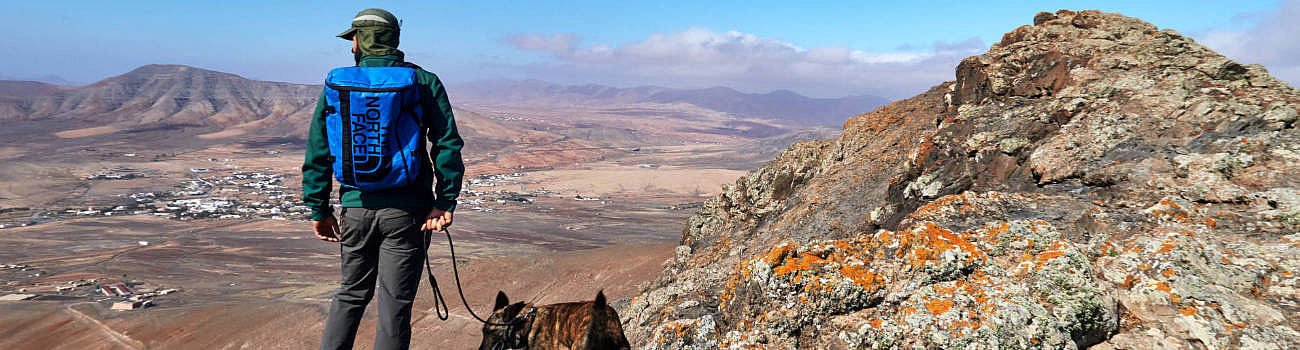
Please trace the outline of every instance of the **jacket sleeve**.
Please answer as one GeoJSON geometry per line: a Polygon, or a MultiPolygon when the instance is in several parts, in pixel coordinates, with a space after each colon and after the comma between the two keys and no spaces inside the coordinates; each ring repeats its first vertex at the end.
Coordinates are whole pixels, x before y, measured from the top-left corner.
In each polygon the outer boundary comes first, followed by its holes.
{"type": "Polygon", "coordinates": [[[463,142],[457,130],[451,105],[447,96],[446,92],[439,79],[435,75],[429,87],[434,103],[429,107],[433,110],[428,119],[431,123],[427,137],[433,144],[430,154],[432,159],[436,180],[434,195],[434,207],[441,210],[454,211],[457,203],[457,199],[461,188],[464,171],[464,166],[461,154],[463,142]]]}
{"type": "Polygon", "coordinates": [[[307,145],[304,162],[302,166],[302,181],[303,201],[311,210],[311,219],[318,221],[332,216],[332,208],[330,204],[332,181],[332,165],[326,132],[325,119],[323,113],[325,105],[325,96],[323,89],[312,116],[307,138],[307,145]]]}

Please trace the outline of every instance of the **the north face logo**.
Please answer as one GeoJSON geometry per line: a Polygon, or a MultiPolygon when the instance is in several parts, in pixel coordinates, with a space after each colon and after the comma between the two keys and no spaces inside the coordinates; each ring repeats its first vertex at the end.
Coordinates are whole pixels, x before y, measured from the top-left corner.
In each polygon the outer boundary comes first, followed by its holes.
{"type": "Polygon", "coordinates": [[[379,97],[366,96],[365,113],[352,113],[351,129],[352,167],[357,176],[357,180],[370,182],[380,180],[391,166],[384,158],[384,147],[387,128],[381,125],[380,120],[382,116],[379,104],[379,97]]]}

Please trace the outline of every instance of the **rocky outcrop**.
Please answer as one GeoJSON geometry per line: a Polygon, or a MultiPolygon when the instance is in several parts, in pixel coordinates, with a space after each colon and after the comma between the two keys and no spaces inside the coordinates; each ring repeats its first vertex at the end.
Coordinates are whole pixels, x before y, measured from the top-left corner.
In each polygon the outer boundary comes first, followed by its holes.
{"type": "Polygon", "coordinates": [[[1077,348],[1131,349],[1232,348],[1300,348],[1300,343],[1300,203],[1300,133],[1296,128],[1300,93],[1255,65],[1239,65],[1174,32],[1119,14],[1063,11],[1035,15],[1032,23],[1008,33],[985,54],[965,59],[956,69],[956,80],[849,120],[839,139],[799,143],[706,203],[688,222],[675,258],[669,260],[661,278],[648,283],[622,314],[632,342],[647,349],[762,348],[1077,348]]]}

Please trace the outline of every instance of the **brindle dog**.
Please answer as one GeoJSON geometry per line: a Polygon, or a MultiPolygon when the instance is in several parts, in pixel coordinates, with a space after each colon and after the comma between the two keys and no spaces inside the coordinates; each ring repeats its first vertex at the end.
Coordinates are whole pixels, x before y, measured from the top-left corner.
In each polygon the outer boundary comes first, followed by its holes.
{"type": "Polygon", "coordinates": [[[510,303],[505,293],[498,291],[493,312],[487,321],[498,325],[487,324],[482,328],[483,338],[479,350],[525,349],[544,350],[560,349],[579,350],[630,349],[630,345],[623,332],[617,312],[607,305],[603,291],[598,292],[594,301],[563,303],[538,306],[522,302],[510,303]]]}

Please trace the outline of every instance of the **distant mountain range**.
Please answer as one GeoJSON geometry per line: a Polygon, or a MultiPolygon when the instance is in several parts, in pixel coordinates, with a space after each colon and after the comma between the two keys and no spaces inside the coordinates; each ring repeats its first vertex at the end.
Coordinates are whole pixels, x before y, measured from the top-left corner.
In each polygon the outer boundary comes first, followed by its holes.
{"type": "Polygon", "coordinates": [[[454,101],[488,104],[580,105],[599,106],[622,106],[637,103],[689,104],[742,117],[783,120],[808,125],[826,125],[838,127],[849,118],[887,104],[889,100],[878,96],[864,95],[835,98],[813,98],[804,96],[788,90],[779,90],[767,93],[746,93],[725,87],[716,87],[701,89],[678,89],[650,86],[619,88],[601,85],[566,86],[535,80],[497,80],[461,84],[448,90],[454,101]]]}
{"type": "MultiPolygon", "coordinates": [[[[321,86],[247,79],[238,75],[180,65],[145,65],[126,73],[83,86],[65,86],[33,81],[0,80],[0,120],[51,118],[81,119],[106,124],[140,125],[169,124],[226,127],[249,123],[276,125],[301,125],[314,107],[321,86]]],[[[493,105],[525,104],[534,107],[582,105],[600,108],[617,108],[637,104],[687,104],[740,117],[786,121],[806,125],[840,126],[844,120],[887,103],[885,98],[864,95],[839,98],[810,98],[785,90],[759,94],[740,92],[730,88],[684,89],[653,87],[618,88],[599,85],[565,86],[534,80],[519,81],[496,81],[456,84],[448,89],[454,103],[493,105]]]]}
{"type": "Polygon", "coordinates": [[[33,77],[16,77],[0,74],[0,80],[9,80],[30,81],[62,86],[76,86],[85,85],[84,83],[80,82],[71,81],[59,76],[49,74],[33,77]]]}

